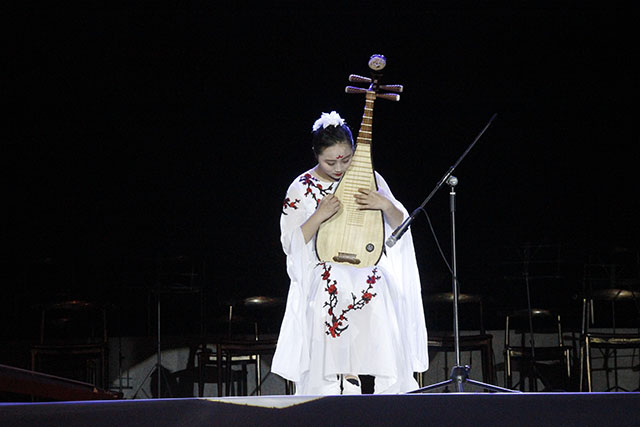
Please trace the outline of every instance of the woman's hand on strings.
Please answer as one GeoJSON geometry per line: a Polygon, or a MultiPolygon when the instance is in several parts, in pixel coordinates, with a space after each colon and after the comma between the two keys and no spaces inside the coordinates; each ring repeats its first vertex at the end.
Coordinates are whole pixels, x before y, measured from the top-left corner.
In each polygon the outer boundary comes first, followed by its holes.
{"type": "Polygon", "coordinates": [[[376,191],[367,189],[360,188],[357,193],[353,194],[355,198],[360,210],[379,210],[384,211],[389,209],[392,205],[390,201],[376,191]]]}
{"type": "Polygon", "coordinates": [[[360,188],[354,196],[358,205],[360,210],[381,210],[383,213],[385,218],[391,227],[396,227],[401,224],[403,217],[403,213],[388,199],[375,190],[366,189],[360,188]]]}
{"type": "Polygon", "coordinates": [[[316,233],[322,223],[330,218],[338,212],[341,206],[339,199],[334,194],[329,194],[322,199],[321,199],[316,210],[301,227],[305,242],[308,243],[316,233]]]}
{"type": "Polygon", "coordinates": [[[324,198],[320,200],[319,204],[315,213],[320,221],[323,222],[330,218],[338,212],[341,206],[339,199],[333,194],[327,194],[324,198]]]}

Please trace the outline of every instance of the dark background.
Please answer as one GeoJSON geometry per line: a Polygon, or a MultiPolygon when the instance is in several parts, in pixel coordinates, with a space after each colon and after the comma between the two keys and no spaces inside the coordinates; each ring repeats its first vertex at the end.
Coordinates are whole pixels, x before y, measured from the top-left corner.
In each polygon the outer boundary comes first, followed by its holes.
{"type": "MultiPolygon", "coordinates": [[[[214,330],[227,305],[253,295],[286,296],[288,280],[279,240],[279,214],[285,190],[294,177],[314,164],[310,149],[310,127],[322,111],[338,110],[357,131],[364,103],[362,96],[344,94],[348,74],[368,75],[367,60],[376,52],[389,59],[382,82],[405,85],[400,103],[377,100],[374,124],[374,164],[409,211],[417,207],[495,113],[498,117],[454,173],[459,178],[457,222],[458,271],[463,292],[484,294],[491,300],[490,324],[500,328],[505,311],[524,306],[526,295],[522,277],[523,246],[532,247],[532,273],[531,294],[534,305],[558,307],[570,317],[578,312],[585,263],[627,262],[624,274],[633,275],[633,258],[638,246],[637,148],[636,103],[637,15],[623,2],[513,2],[516,6],[493,2],[426,2],[417,7],[325,4],[305,7],[291,1],[256,7],[174,2],[162,5],[149,2],[118,8],[86,3],[80,8],[26,3],[6,13],[7,50],[4,81],[8,123],[3,140],[4,202],[2,230],[3,336],[12,338],[29,337],[37,333],[37,304],[64,297],[96,299],[110,304],[114,335],[146,334],[153,329],[151,292],[165,272],[189,272],[193,260],[196,284],[204,286],[206,324],[214,330]]],[[[425,293],[450,290],[450,278],[424,216],[419,216],[412,227],[425,293]]],[[[184,294],[167,297],[167,333],[187,334],[197,329],[198,296],[184,294]]],[[[445,254],[450,254],[448,192],[442,188],[426,207],[445,254]]]]}

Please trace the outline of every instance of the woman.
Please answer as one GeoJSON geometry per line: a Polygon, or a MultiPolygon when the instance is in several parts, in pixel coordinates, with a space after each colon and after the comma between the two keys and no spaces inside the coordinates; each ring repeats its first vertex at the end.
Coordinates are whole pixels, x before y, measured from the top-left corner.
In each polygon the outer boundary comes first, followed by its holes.
{"type": "MultiPolygon", "coordinates": [[[[376,266],[362,268],[336,263],[318,261],[315,251],[315,236],[321,224],[339,211],[342,202],[333,195],[339,181],[351,162],[354,151],[352,134],[342,118],[334,111],[323,115],[313,125],[312,143],[317,165],[294,180],[287,192],[281,217],[281,240],[287,259],[287,271],[291,280],[286,309],[272,365],[273,372],[295,383],[297,395],[357,394],[361,392],[359,375],[375,376],[374,393],[400,393],[418,388],[412,372],[424,372],[428,368],[427,339],[418,272],[410,231],[384,254],[376,266]]],[[[388,236],[408,215],[406,210],[393,196],[383,178],[375,173],[379,191],[360,190],[355,199],[361,209],[377,209],[383,212],[385,232],[388,236]]]]}

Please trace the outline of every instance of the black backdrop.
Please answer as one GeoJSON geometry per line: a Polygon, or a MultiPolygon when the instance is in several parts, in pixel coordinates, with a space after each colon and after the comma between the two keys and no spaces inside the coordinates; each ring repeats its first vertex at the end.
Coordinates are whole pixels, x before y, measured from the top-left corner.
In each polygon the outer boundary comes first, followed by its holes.
{"type": "MultiPolygon", "coordinates": [[[[343,93],[349,73],[368,75],[367,60],[375,52],[389,58],[383,82],[405,86],[400,103],[377,101],[374,128],[374,163],[409,210],[415,209],[492,116],[499,116],[458,170],[458,261],[462,291],[494,296],[496,325],[502,310],[521,306],[525,300],[521,281],[504,279],[521,273],[517,264],[522,244],[545,245],[536,255],[546,259],[549,246],[559,248],[562,277],[533,286],[534,303],[555,305],[571,313],[578,310],[574,295],[581,290],[582,264],[591,259],[609,260],[613,247],[638,248],[635,130],[635,15],[624,2],[540,2],[506,6],[498,2],[422,2],[420,7],[323,4],[309,7],[285,1],[267,7],[211,6],[206,2],[141,3],[119,8],[92,3],[79,8],[25,3],[7,13],[8,66],[5,77],[9,121],[4,138],[5,202],[3,228],[4,325],[8,335],[30,334],[33,304],[64,292],[107,300],[128,316],[125,334],[148,329],[146,289],[154,284],[157,262],[180,255],[196,256],[206,268],[207,316],[216,317],[226,303],[251,295],[286,296],[288,282],[279,241],[279,213],[285,189],[297,174],[313,165],[309,142],[310,126],[322,111],[338,110],[356,130],[362,115],[363,97],[343,93]]],[[[425,292],[449,290],[449,278],[424,216],[419,216],[412,228],[425,292]]],[[[446,255],[450,252],[447,192],[442,189],[427,207],[446,255]]],[[[193,302],[175,300],[176,319],[193,312],[193,302]]]]}

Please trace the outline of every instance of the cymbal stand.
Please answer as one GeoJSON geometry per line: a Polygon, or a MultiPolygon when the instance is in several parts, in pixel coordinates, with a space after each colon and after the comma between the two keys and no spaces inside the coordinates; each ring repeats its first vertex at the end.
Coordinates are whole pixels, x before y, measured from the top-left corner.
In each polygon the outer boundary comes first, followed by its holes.
{"type": "Polygon", "coordinates": [[[157,289],[156,296],[156,305],[157,315],[156,324],[157,328],[156,343],[156,362],[153,368],[149,370],[145,377],[136,390],[132,398],[135,399],[145,383],[155,371],[157,376],[157,392],[156,397],[161,399],[162,382],[164,382],[169,395],[170,397],[172,394],[166,372],[166,368],[162,365],[161,344],[161,294],[160,289],[157,289]]]}

